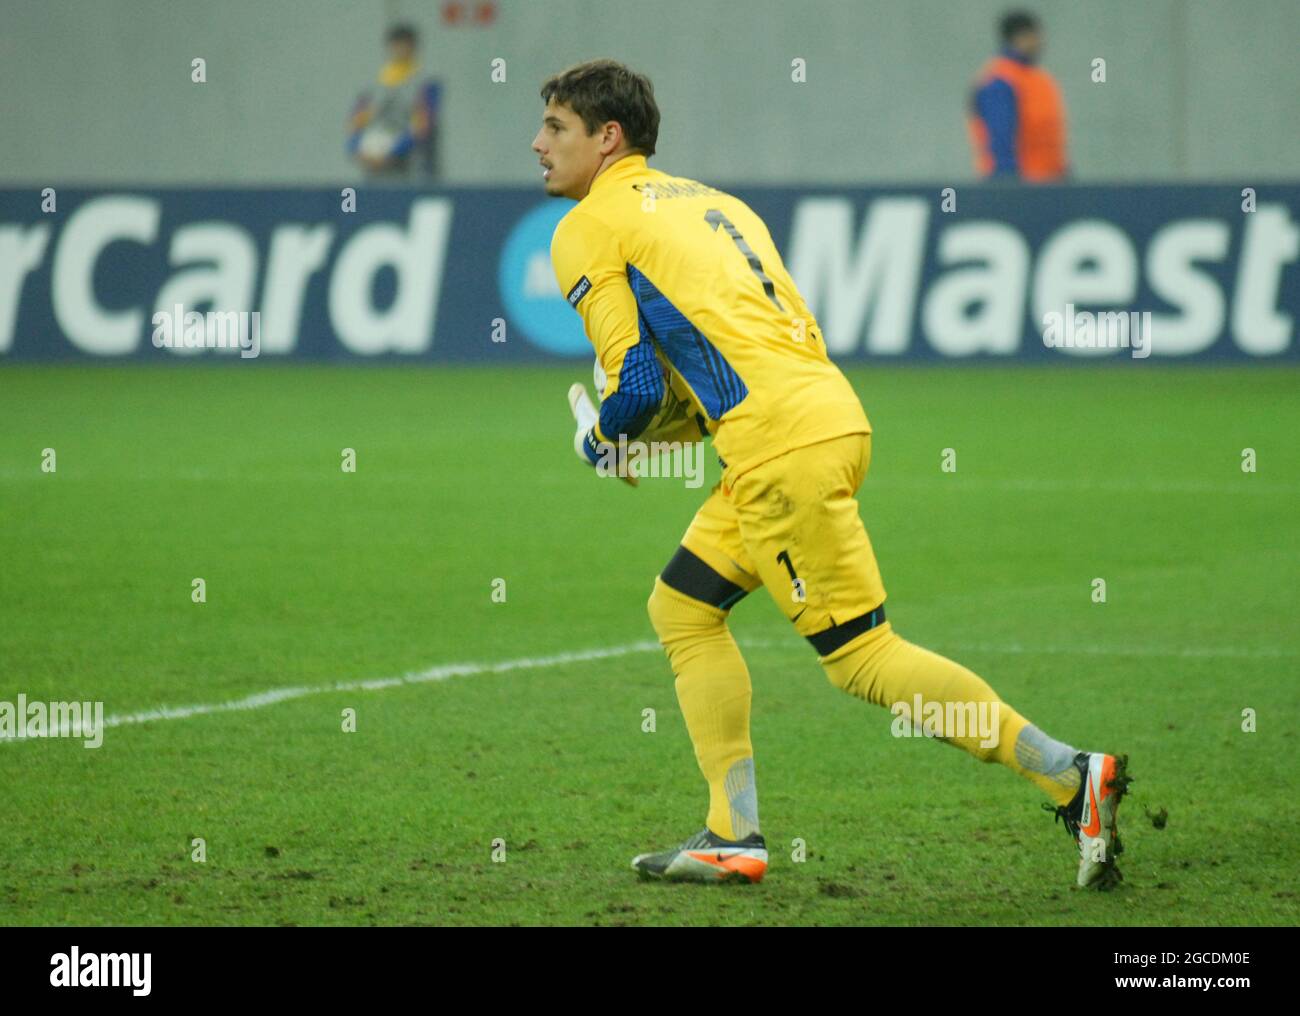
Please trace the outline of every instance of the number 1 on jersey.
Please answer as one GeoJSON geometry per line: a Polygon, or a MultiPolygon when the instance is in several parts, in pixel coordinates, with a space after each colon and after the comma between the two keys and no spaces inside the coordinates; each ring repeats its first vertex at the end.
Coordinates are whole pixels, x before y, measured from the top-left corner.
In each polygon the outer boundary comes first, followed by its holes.
{"type": "Polygon", "coordinates": [[[705,220],[715,231],[720,225],[725,229],[747,260],[751,268],[761,282],[765,293],[777,308],[784,313],[784,309],[775,294],[774,285],[762,268],[761,261],[736,228],[720,210],[712,209],[706,212],[705,220]]]}

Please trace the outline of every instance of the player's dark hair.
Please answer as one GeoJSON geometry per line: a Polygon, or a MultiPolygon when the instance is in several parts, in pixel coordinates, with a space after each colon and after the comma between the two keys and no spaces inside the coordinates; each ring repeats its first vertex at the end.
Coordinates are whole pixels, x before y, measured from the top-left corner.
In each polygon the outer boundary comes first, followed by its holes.
{"type": "Polygon", "coordinates": [[[651,81],[646,77],[613,60],[599,59],[574,66],[548,79],[540,89],[544,103],[553,98],[559,103],[569,106],[583,121],[589,135],[594,133],[602,124],[612,120],[619,123],[630,148],[648,157],[655,153],[660,119],[651,81]]]}
{"type": "Polygon", "coordinates": [[[1039,30],[1040,26],[1039,19],[1032,13],[1022,10],[1018,10],[1005,13],[1000,22],[1000,34],[1003,43],[1008,43],[1017,35],[1026,30],[1039,30]]]}
{"type": "Polygon", "coordinates": [[[398,24],[391,27],[386,34],[386,42],[390,44],[398,42],[407,42],[414,48],[417,44],[418,38],[414,27],[409,24],[398,24]]]}

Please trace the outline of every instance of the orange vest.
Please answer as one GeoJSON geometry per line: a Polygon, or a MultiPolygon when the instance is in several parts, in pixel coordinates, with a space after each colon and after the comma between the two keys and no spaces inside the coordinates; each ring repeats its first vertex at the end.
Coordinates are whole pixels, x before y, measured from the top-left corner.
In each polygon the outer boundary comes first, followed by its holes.
{"type": "MultiPolygon", "coordinates": [[[[1065,111],[1058,87],[1049,72],[1000,55],[993,58],[985,65],[975,85],[976,90],[994,78],[1003,79],[1011,87],[1017,105],[1016,152],[1021,177],[1028,181],[1046,181],[1061,178],[1068,166],[1065,147],[1065,111]]],[[[968,117],[968,129],[975,152],[975,168],[980,175],[987,176],[994,170],[994,159],[989,149],[987,127],[973,109],[968,117]]]]}

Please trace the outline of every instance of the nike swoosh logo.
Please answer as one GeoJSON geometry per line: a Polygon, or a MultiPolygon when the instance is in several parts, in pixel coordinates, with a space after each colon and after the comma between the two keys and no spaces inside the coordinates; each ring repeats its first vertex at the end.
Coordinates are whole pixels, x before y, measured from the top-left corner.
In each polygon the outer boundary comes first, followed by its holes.
{"type": "Polygon", "coordinates": [[[716,863],[720,864],[726,861],[727,857],[719,852],[712,855],[702,852],[698,852],[688,851],[688,856],[700,861],[707,863],[716,863]]]}
{"type": "Polygon", "coordinates": [[[1101,829],[1101,822],[1094,791],[1093,781],[1089,777],[1088,786],[1091,813],[1090,820],[1087,825],[1082,831],[1090,837],[1096,837],[1099,833],[1101,829]]]}
{"type": "Polygon", "coordinates": [[[805,612],[807,608],[805,607],[797,614],[792,619],[792,621],[795,621],[805,612]]]}

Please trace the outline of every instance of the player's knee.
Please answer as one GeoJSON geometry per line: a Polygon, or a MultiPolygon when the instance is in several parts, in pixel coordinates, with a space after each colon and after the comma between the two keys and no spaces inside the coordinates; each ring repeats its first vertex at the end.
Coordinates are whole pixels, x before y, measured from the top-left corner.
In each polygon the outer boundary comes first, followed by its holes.
{"type": "Polygon", "coordinates": [[[693,598],[669,586],[661,578],[656,577],[653,589],[647,603],[647,611],[653,627],[661,642],[665,643],[694,635],[711,633],[725,626],[725,612],[693,598]]]}
{"type": "Polygon", "coordinates": [[[662,642],[674,626],[674,611],[669,589],[664,584],[660,578],[656,577],[650,596],[647,602],[647,612],[653,628],[662,642]]]}
{"type": "Polygon", "coordinates": [[[649,618],[656,633],[662,636],[661,627],[665,622],[665,609],[664,596],[660,589],[662,584],[660,579],[656,576],[651,593],[646,605],[649,618]]]}
{"type": "Polygon", "coordinates": [[[823,669],[832,686],[851,695],[862,698],[868,698],[864,691],[874,683],[874,668],[849,655],[832,662],[822,661],[823,669]]]}
{"type": "Polygon", "coordinates": [[[821,662],[829,682],[835,687],[853,696],[874,702],[879,701],[884,678],[898,645],[904,641],[886,623],[856,637],[828,656],[822,657],[821,662]]]}

